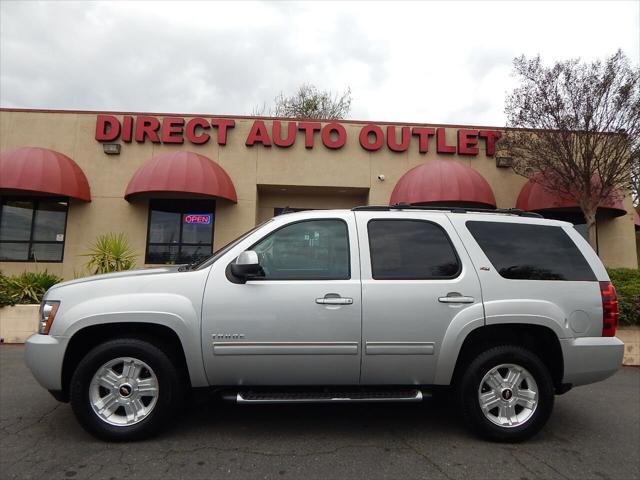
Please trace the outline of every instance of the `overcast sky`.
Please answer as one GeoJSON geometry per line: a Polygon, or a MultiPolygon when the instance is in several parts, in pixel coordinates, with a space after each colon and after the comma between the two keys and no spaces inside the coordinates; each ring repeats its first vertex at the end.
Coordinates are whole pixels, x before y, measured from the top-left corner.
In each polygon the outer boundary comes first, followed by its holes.
{"type": "Polygon", "coordinates": [[[608,56],[620,48],[637,64],[640,57],[640,1],[436,2],[269,2],[261,3],[239,2],[37,2],[0,0],[0,106],[11,107],[228,114],[250,114],[257,105],[270,104],[279,91],[292,92],[305,81],[336,92],[351,87],[353,100],[350,118],[365,120],[502,125],[505,93],[515,85],[510,71],[514,56],[541,54],[545,62],[576,57],[591,60],[608,56]]]}

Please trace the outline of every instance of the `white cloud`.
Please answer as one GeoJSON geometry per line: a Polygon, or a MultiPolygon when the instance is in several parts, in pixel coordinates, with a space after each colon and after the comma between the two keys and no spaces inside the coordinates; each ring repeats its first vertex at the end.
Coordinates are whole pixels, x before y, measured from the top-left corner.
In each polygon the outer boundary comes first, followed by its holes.
{"type": "Polygon", "coordinates": [[[361,119],[502,125],[505,92],[514,86],[510,65],[514,56],[541,54],[546,62],[575,57],[587,60],[605,57],[621,47],[636,64],[640,55],[639,2],[317,2],[288,3],[218,2],[4,2],[0,3],[0,105],[7,107],[53,108],[201,113],[248,114],[255,105],[269,104],[280,91],[290,92],[303,82],[311,82],[321,88],[341,91],[350,85],[353,96],[351,118],[361,119]]]}

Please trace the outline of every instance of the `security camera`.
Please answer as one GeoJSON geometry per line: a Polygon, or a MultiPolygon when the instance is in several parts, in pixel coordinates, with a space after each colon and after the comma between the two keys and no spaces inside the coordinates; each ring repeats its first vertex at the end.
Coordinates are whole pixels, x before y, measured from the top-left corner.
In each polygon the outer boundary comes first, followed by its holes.
{"type": "Polygon", "coordinates": [[[385,179],[385,175],[383,174],[379,174],[377,177],[379,181],[384,181],[385,179]]]}

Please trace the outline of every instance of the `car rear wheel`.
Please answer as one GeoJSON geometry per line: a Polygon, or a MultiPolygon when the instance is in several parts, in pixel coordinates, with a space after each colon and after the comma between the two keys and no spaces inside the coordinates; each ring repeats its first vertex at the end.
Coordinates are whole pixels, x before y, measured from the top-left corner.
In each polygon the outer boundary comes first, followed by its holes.
{"type": "Polygon", "coordinates": [[[477,355],[468,365],[461,377],[457,387],[458,401],[463,413],[464,420],[474,431],[486,438],[497,441],[514,442],[526,440],[541,430],[551,414],[554,400],[554,391],[552,379],[545,365],[533,352],[518,346],[505,345],[492,348],[477,355]]]}
{"type": "Polygon", "coordinates": [[[161,349],[145,340],[133,338],[122,338],[108,341],[95,347],[79,363],[72,377],[70,393],[72,408],[81,425],[88,431],[98,437],[107,440],[135,440],[147,437],[156,432],[170,420],[170,415],[179,395],[180,386],[177,372],[169,356],[161,349]]]}

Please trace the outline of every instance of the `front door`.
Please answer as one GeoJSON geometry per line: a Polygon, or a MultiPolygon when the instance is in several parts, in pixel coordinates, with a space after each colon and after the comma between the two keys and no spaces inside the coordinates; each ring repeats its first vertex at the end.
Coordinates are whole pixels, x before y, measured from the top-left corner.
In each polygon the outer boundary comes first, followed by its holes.
{"type": "Polygon", "coordinates": [[[360,240],[362,267],[363,311],[363,355],[361,383],[366,384],[433,384],[440,354],[443,358],[448,354],[442,348],[447,333],[472,325],[479,326],[485,322],[479,280],[468,255],[446,214],[431,212],[396,212],[382,216],[377,212],[357,212],[357,223],[360,240]]]}
{"type": "Polygon", "coordinates": [[[204,293],[202,320],[202,337],[205,365],[210,383],[214,385],[317,385],[358,384],[360,371],[361,314],[361,294],[356,230],[353,212],[336,213],[329,218],[320,212],[299,216],[295,214],[280,216],[240,243],[213,264],[204,293]],[[225,273],[228,265],[244,250],[255,250],[265,275],[242,284],[231,281],[225,273]]]}

